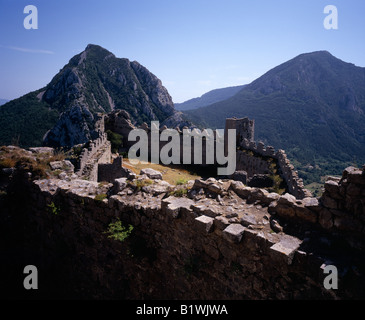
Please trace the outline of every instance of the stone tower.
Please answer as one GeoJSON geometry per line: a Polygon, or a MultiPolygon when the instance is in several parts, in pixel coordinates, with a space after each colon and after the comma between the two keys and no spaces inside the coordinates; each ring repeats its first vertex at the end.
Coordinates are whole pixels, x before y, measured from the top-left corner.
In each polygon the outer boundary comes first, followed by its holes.
{"type": "Polygon", "coordinates": [[[254,120],[249,120],[247,117],[238,119],[234,117],[235,118],[228,118],[226,119],[225,130],[225,145],[227,145],[227,134],[226,134],[228,129],[236,129],[236,146],[241,146],[242,143],[244,139],[246,139],[250,142],[254,142],[254,120]]]}

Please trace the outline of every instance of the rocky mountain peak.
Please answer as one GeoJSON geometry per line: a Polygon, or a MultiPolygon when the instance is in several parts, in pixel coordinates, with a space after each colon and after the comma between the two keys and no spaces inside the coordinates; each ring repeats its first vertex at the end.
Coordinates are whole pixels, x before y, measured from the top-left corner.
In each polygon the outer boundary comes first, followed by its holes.
{"type": "MultiPolygon", "coordinates": [[[[177,121],[181,117],[176,117],[172,99],[160,80],[145,67],[136,61],[132,62],[125,58],[118,58],[112,53],[98,45],[89,44],[84,51],[74,57],[70,61],[53,79],[43,95],[43,100],[62,112],[59,122],[50,131],[45,138],[45,144],[53,146],[64,145],[68,141],[75,144],[85,142],[94,135],[93,131],[94,115],[99,112],[107,113],[117,109],[126,110],[130,115],[132,124],[137,125],[154,120],[158,120],[162,123],[168,119],[177,121]],[[82,132],[77,132],[78,128],[82,132]]],[[[180,123],[174,123],[175,127],[180,123]]]]}

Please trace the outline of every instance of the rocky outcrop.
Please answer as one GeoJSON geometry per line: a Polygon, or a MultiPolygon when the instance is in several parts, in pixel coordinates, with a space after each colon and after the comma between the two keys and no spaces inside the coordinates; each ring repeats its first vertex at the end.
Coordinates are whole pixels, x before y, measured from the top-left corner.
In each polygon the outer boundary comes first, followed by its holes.
{"type": "Polygon", "coordinates": [[[97,138],[97,131],[94,127],[97,120],[96,113],[108,113],[114,110],[124,110],[128,112],[130,121],[135,125],[154,120],[177,126],[182,121],[181,114],[175,111],[171,97],[159,79],[136,61],[131,62],[127,59],[118,59],[108,51],[96,45],[88,45],[85,51],[73,57],[67,65],[52,80],[39,97],[51,107],[61,112],[60,118],[56,125],[47,133],[44,139],[44,144],[55,147],[66,146],[70,147],[97,138]]]}

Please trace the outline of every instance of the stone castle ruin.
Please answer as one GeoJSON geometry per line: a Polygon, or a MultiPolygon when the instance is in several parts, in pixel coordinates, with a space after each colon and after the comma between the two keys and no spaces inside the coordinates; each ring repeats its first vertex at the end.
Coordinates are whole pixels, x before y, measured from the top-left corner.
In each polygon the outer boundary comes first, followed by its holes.
{"type": "MultiPolygon", "coordinates": [[[[23,186],[21,196],[27,196],[21,211],[26,212],[24,227],[28,253],[43,274],[51,278],[56,273],[63,291],[78,298],[109,299],[276,299],[365,299],[365,167],[361,169],[350,167],[345,169],[341,178],[330,177],[324,186],[325,192],[320,198],[314,198],[306,191],[284,152],[254,141],[254,121],[247,119],[227,119],[226,128],[237,128],[237,171],[233,176],[192,180],[181,186],[173,186],[163,180],[163,175],[145,169],[139,176],[122,167],[122,158],[113,156],[104,131],[109,129],[122,135],[124,140],[133,127],[126,112],[118,111],[101,118],[99,138],[90,142],[82,151],[74,172],[57,172],[58,176],[33,181],[23,172],[1,169],[0,180],[12,185],[13,181],[20,181],[23,186]],[[287,187],[283,194],[272,192],[266,188],[250,186],[242,181],[258,181],[261,176],[267,176],[274,165],[287,187]],[[119,221],[125,226],[133,226],[133,231],[123,242],[108,236],[109,226],[119,221]],[[327,275],[324,271],[328,265],[338,269],[338,288],[326,288],[323,283],[327,275]]],[[[33,149],[25,152],[31,156],[40,151],[33,149]]],[[[142,125],[143,130],[150,131],[147,125],[142,125]]]]}
{"type": "MultiPolygon", "coordinates": [[[[256,143],[254,140],[254,121],[247,118],[240,119],[230,118],[226,120],[224,140],[226,148],[228,143],[227,138],[227,130],[232,129],[236,130],[236,173],[226,178],[236,179],[246,183],[252,180],[252,186],[265,186],[265,181],[271,180],[267,177],[271,173],[270,165],[276,164],[278,174],[283,178],[284,190],[300,199],[311,196],[310,192],[304,188],[303,181],[298,177],[298,173],[287,157],[284,150],[276,150],[270,146],[265,146],[262,142],[256,143]]],[[[130,132],[137,128],[131,123],[129,115],[125,110],[117,110],[106,116],[102,116],[99,122],[99,138],[89,143],[88,148],[83,150],[80,158],[79,175],[86,176],[92,181],[106,181],[110,182],[126,174],[118,171],[121,167],[122,159],[114,159],[114,165],[111,161],[110,143],[106,137],[105,130],[110,130],[121,135],[123,139],[124,150],[128,150],[135,142],[128,141],[128,136],[130,132]],[[98,174],[100,168],[102,168],[100,174],[98,174]]],[[[206,141],[202,140],[202,159],[203,167],[206,162],[206,141]]],[[[145,123],[138,128],[145,130],[148,134],[149,142],[151,139],[151,128],[145,123]]],[[[180,151],[184,148],[181,129],[175,128],[180,134],[180,151]]],[[[159,148],[162,149],[168,142],[160,142],[159,148]]],[[[193,163],[194,155],[194,148],[191,148],[191,158],[193,163]]],[[[148,143],[149,149],[149,154],[151,154],[151,143],[148,143]]],[[[181,163],[183,163],[183,151],[181,154],[181,163]]],[[[159,130],[161,131],[168,129],[164,127],[159,130]]]]}

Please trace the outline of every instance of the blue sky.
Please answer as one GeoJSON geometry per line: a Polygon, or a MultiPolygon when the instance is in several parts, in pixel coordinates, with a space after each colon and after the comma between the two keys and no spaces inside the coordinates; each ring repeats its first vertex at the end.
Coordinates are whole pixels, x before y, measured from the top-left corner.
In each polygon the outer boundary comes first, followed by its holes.
{"type": "Polygon", "coordinates": [[[212,89],[249,83],[274,67],[302,53],[320,50],[327,50],[340,59],[365,68],[365,0],[171,0],[106,0],[102,1],[84,0],[0,0],[0,98],[13,99],[47,85],[55,74],[75,55],[83,51],[89,43],[101,45],[119,57],[138,61],[161,79],[175,103],[199,96],[212,89]],[[338,8],[339,30],[326,30],[322,24],[326,16],[323,12],[326,5],[334,5],[338,8]],[[23,23],[26,16],[23,12],[25,5],[35,5],[38,10],[38,30],[25,30],[23,23]]]}

